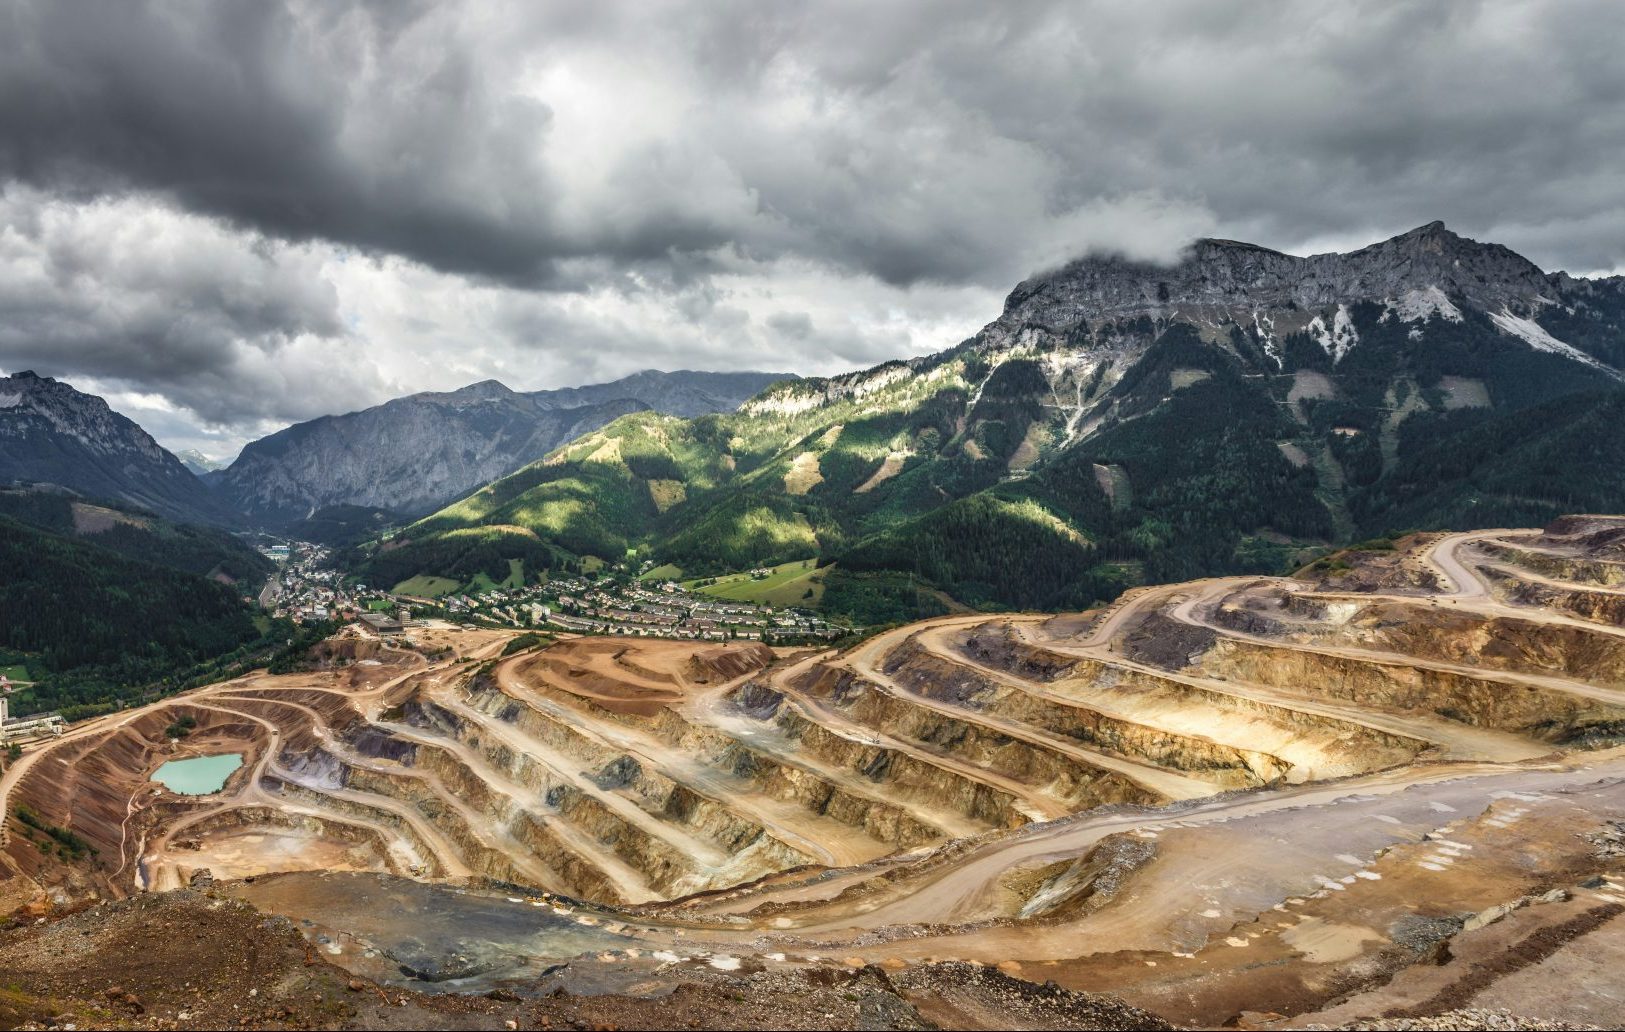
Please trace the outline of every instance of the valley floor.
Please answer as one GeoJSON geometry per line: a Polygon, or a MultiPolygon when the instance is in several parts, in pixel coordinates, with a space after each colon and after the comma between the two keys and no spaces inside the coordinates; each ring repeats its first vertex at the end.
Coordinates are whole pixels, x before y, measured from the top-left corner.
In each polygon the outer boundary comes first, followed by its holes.
{"type": "MultiPolygon", "coordinates": [[[[1075,615],[959,615],[891,630],[846,652],[583,638],[503,657],[510,633],[430,626],[393,641],[354,630],[326,645],[310,673],[248,676],[89,723],[28,752],[0,778],[0,798],[87,842],[90,857],[66,858],[39,829],[8,821],[0,892],[45,920],[0,942],[20,958],[71,921],[90,921],[87,950],[112,940],[99,926],[136,907],[252,908],[291,920],[321,971],[338,964],[376,997],[493,1020],[540,1021],[540,1002],[480,1011],[482,996],[419,996],[436,988],[538,1001],[557,988],[596,1020],[792,1027],[1155,1027],[1149,1013],[1181,1026],[1299,1027],[1497,1007],[1551,1020],[1608,1025],[1625,1016],[1610,970],[1625,942],[1625,519],[1571,516],[1546,529],[1419,536],[1290,578],[1225,578],[1135,590],[1101,612],[1075,615]],[[215,796],[176,797],[146,780],[167,758],[241,751],[246,763],[215,796]],[[779,1013],[765,996],[793,986],[830,996],[830,1011],[779,1013]],[[58,920],[90,896],[130,900],[58,920]],[[198,728],[176,743],[164,730],[185,714],[198,728]],[[1074,991],[1119,997],[1132,1011],[1074,991]]],[[[42,966],[24,993],[57,992],[42,966]]],[[[369,1023],[349,994],[345,1022],[369,1023]]]]}

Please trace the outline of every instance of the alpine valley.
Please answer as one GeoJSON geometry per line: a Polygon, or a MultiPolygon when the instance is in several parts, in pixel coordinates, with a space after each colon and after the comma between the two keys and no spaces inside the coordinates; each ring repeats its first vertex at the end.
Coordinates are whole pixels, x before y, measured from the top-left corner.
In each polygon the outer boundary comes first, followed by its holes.
{"type": "Polygon", "coordinates": [[[1568,511],[1615,511],[1625,504],[1625,281],[1547,273],[1505,247],[1465,239],[1436,222],[1351,253],[1298,257],[1240,242],[1203,239],[1169,268],[1094,255],[1029,279],[1011,291],[1002,314],[970,339],[941,353],[834,377],[782,381],[731,411],[685,419],[648,410],[624,415],[413,523],[365,560],[378,584],[420,575],[505,577],[513,559],[530,571],[575,567],[582,557],[618,560],[631,550],[694,577],[815,557],[822,566],[825,610],[864,623],[941,613],[954,606],[1064,609],[1111,597],[1130,584],[1286,567],[1309,546],[1340,544],[1409,529],[1537,524],[1568,511]]]}

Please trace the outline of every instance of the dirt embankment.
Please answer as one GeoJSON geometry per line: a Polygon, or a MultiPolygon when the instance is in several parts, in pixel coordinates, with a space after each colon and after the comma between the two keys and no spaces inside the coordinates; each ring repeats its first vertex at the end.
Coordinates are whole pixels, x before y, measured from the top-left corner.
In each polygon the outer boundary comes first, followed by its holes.
{"type": "Polygon", "coordinates": [[[1510,686],[1502,681],[1423,666],[1375,663],[1348,655],[1279,648],[1247,641],[1224,639],[1202,659],[1205,671],[1285,691],[1311,690],[1315,694],[1379,708],[1427,712],[1471,726],[1509,731],[1537,740],[1574,744],[1604,744],[1618,740],[1625,731],[1625,708],[1554,689],[1531,686],[1510,686]]]}
{"type": "Polygon", "coordinates": [[[1625,560],[1625,528],[1620,525],[1617,517],[1602,517],[1577,515],[1561,517],[1548,524],[1539,540],[1545,543],[1562,543],[1582,550],[1597,558],[1625,560]]]}
{"type": "Polygon", "coordinates": [[[687,680],[697,684],[705,684],[733,680],[766,668],[777,658],[770,647],[757,643],[745,645],[709,648],[696,651],[683,667],[683,672],[687,680]]]}
{"type": "Polygon", "coordinates": [[[1119,833],[1108,836],[1083,856],[1050,864],[1037,869],[1013,872],[1005,878],[1005,884],[1022,904],[1015,910],[1021,918],[1054,921],[1080,918],[1104,906],[1114,899],[1133,875],[1151,861],[1156,851],[1155,843],[1127,834],[1119,833]]]}
{"type": "Polygon", "coordinates": [[[1007,622],[996,626],[984,625],[962,635],[959,645],[968,656],[980,663],[1008,671],[1022,678],[1045,682],[1068,676],[1078,663],[1077,658],[1025,642],[1007,622]]]}
{"type": "MultiPolygon", "coordinates": [[[[912,638],[888,657],[886,672],[901,685],[923,697],[960,706],[1079,743],[1087,747],[1168,770],[1202,774],[1224,784],[1255,785],[1277,780],[1288,767],[1277,757],[1113,715],[1078,700],[1030,692],[1008,683],[1000,683],[978,670],[923,648],[912,638]]],[[[1074,660],[1071,669],[1086,665],[1087,661],[1074,660]]]]}
{"type": "Polygon", "coordinates": [[[1525,542],[1511,543],[1485,542],[1480,546],[1487,554],[1510,566],[1524,569],[1553,580],[1610,588],[1625,587],[1625,558],[1601,558],[1569,547],[1550,551],[1532,547],[1521,547],[1525,542]]]}
{"type": "Polygon", "coordinates": [[[1597,590],[1583,586],[1551,584],[1520,579],[1504,571],[1491,567],[1483,571],[1492,584],[1513,604],[1535,608],[1547,608],[1599,623],[1615,626],[1625,626],[1625,592],[1614,590],[1597,590]]]}
{"type": "Polygon", "coordinates": [[[589,995],[570,991],[571,967],[566,965],[543,985],[519,983],[481,995],[429,994],[379,986],[335,967],[285,918],[267,917],[247,904],[204,891],[184,890],[106,904],[0,932],[0,962],[8,983],[0,995],[0,1026],[160,1029],[399,1029],[610,1028],[689,1029],[1037,1028],[1168,1029],[1166,1021],[1110,997],[1026,982],[980,966],[958,963],[923,965],[901,972],[835,964],[806,968],[767,967],[752,961],[731,972],[690,965],[643,979],[637,990],[601,991],[606,976],[584,972],[584,982],[600,989],[589,995]]]}
{"type": "MultiPolygon", "coordinates": [[[[1316,646],[1398,653],[1420,659],[1517,673],[1552,674],[1595,684],[1625,684],[1625,637],[1568,623],[1478,613],[1449,606],[1385,599],[1366,602],[1274,591],[1247,593],[1238,600],[1215,607],[1208,620],[1215,626],[1253,636],[1316,646]]],[[[1625,613],[1625,596],[1614,596],[1625,613]]]]}
{"type": "Polygon", "coordinates": [[[1393,541],[1392,548],[1352,548],[1334,552],[1296,571],[1293,575],[1295,580],[1306,582],[1321,590],[1360,592],[1383,592],[1402,595],[1435,593],[1445,589],[1436,570],[1419,559],[1420,554],[1444,535],[1436,533],[1421,533],[1404,536],[1393,541]]]}

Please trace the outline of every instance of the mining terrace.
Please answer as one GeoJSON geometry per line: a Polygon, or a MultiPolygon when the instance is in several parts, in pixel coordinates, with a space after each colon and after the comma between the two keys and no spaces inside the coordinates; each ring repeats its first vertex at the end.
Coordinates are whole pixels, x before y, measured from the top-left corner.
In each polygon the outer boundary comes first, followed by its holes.
{"type": "Polygon", "coordinates": [[[374,978],[470,986],[532,983],[565,959],[609,988],[683,969],[874,964],[898,972],[933,961],[972,961],[1032,980],[1116,994],[1179,1025],[1248,1020],[1260,1028],[1498,1005],[1606,1024],[1625,1009],[1578,974],[1625,957],[1625,518],[1574,516],[1543,529],[1412,535],[1390,550],[1347,553],[1287,578],[1231,577],[1133,590],[1105,609],[1078,615],[961,615],[900,627],[843,652],[586,637],[504,656],[511,632],[423,626],[395,643],[354,628],[324,644],[306,673],[249,675],[85,724],[28,751],[0,780],[0,796],[90,843],[93,859],[65,864],[8,822],[3,855],[9,908],[38,899],[114,898],[206,882],[305,923],[336,961],[374,978]],[[245,762],[214,795],[176,796],[149,778],[171,758],[237,752],[245,762]],[[165,730],[184,716],[196,727],[177,742],[165,730]]]}

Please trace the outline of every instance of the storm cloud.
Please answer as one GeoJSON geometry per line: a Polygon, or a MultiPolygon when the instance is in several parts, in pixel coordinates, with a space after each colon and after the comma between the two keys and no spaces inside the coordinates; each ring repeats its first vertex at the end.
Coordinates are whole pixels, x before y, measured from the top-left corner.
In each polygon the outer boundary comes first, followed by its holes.
{"type": "Polygon", "coordinates": [[[39,1],[0,8],[0,365],[62,375],[169,413],[170,441],[217,451],[286,421],[494,375],[520,389],[584,382],[655,365],[827,372],[952,345],[996,313],[1001,295],[1024,275],[1094,249],[1165,260],[1198,235],[1224,235],[1299,252],[1353,247],[1441,217],[1460,233],[1509,244],[1544,266],[1584,273],[1625,268],[1625,67],[1613,50],[1625,33],[1625,6],[1613,3],[1124,4],[596,3],[591,4],[67,3],[39,1]]]}

